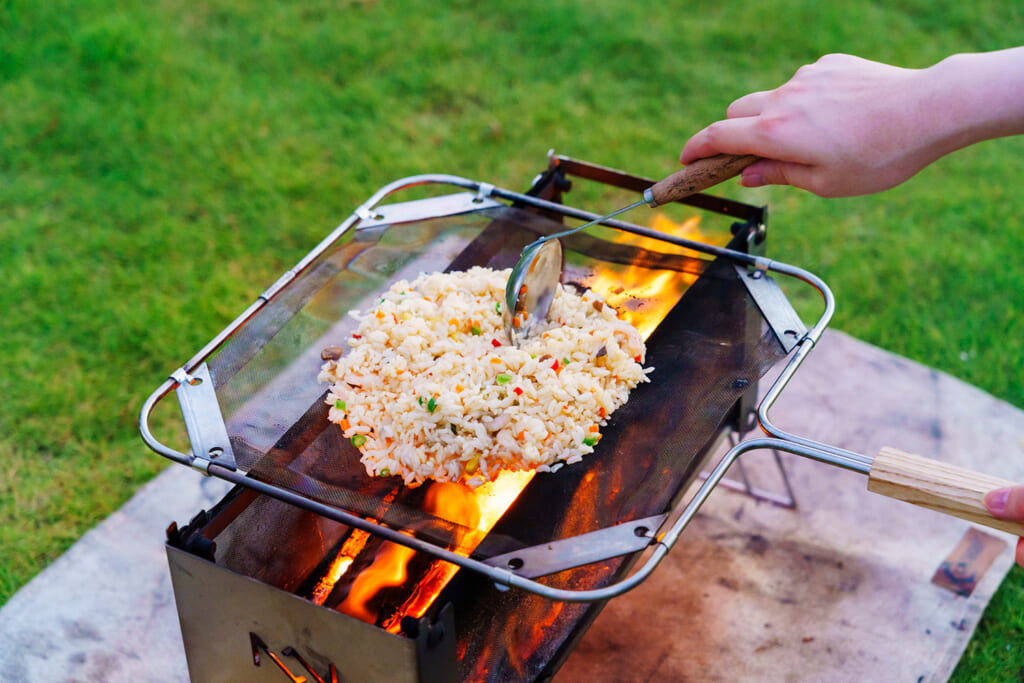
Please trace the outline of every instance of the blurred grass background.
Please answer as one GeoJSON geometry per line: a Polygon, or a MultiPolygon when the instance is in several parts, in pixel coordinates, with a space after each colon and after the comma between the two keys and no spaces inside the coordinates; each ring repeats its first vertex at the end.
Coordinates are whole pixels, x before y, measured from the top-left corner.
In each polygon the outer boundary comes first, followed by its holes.
{"type": "MultiPolygon", "coordinates": [[[[492,3],[406,1],[245,3],[238,0],[85,2],[0,0],[0,393],[0,604],[165,465],[141,444],[135,422],[144,397],[383,183],[419,172],[447,172],[525,190],[549,149],[652,177],[673,171],[683,142],[746,92],[775,87],[826,52],[844,52],[909,67],[925,67],[951,53],[1012,47],[1024,29],[1024,6],[1014,2],[929,0],[767,3],[747,0],[629,5],[608,0],[492,3]]],[[[770,208],[771,256],[812,269],[832,286],[839,304],[833,327],[964,379],[1024,409],[1024,266],[1022,138],[984,143],[946,158],[901,187],[873,197],[827,201],[789,188],[744,190],[732,182],[717,192],[770,208]]],[[[957,673],[956,680],[1016,680],[1024,669],[1024,572],[1015,568],[997,594],[957,673]]],[[[608,195],[582,185],[572,198],[580,207],[612,209],[608,195]]]]}

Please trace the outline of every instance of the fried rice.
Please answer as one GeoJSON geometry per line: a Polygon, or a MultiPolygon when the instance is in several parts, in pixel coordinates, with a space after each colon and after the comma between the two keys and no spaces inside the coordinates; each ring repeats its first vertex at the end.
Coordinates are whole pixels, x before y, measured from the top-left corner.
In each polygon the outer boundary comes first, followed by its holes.
{"type": "Polygon", "coordinates": [[[318,380],[328,383],[329,418],[361,452],[361,461],[371,476],[401,476],[407,484],[416,485],[428,479],[479,484],[493,479],[503,470],[552,470],[592,453],[609,416],[627,400],[630,390],[647,379],[650,369],[643,369],[645,346],[637,330],[591,290],[581,294],[560,284],[548,315],[552,322],[518,347],[511,345],[503,330],[501,311],[508,272],[476,267],[464,272],[425,274],[411,282],[397,281],[371,310],[350,312],[360,323],[348,341],[348,353],[323,365],[318,380]]]}

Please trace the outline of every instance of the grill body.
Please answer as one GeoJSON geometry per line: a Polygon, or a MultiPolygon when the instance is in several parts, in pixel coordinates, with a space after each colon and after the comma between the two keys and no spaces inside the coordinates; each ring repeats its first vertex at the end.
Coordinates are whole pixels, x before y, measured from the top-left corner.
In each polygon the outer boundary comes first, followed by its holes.
{"type": "MultiPolygon", "coordinates": [[[[764,211],[702,194],[686,200],[692,209],[712,215],[725,227],[717,245],[692,250],[687,240],[625,224],[641,240],[624,243],[599,230],[567,239],[566,281],[585,285],[597,268],[613,274],[636,268],[647,274],[667,273],[684,283],[678,289],[629,302],[640,309],[671,297],[665,315],[648,340],[647,365],[656,368],[652,383],[638,387],[605,428],[599,450],[579,464],[533,478],[479,547],[461,545],[460,520],[424,510],[422,503],[427,486],[391,492],[389,482],[367,478],[351,448],[327,420],[322,388],[315,385],[319,349],[351,332],[343,314],[398,277],[424,270],[511,266],[523,246],[581,213],[558,208],[574,176],[639,191],[651,181],[563,157],[554,157],[529,192],[508,203],[494,202],[492,189],[356,211],[361,230],[353,233],[344,224],[238,319],[242,323],[220,335],[185,366],[190,373],[205,367],[216,395],[193,399],[196,413],[212,406],[222,415],[226,443],[212,436],[215,457],[165,455],[239,484],[226,498],[181,529],[170,527],[167,550],[190,671],[195,680],[329,680],[333,670],[347,680],[544,680],[551,677],[604,605],[604,598],[567,602],[549,599],[542,590],[599,591],[622,584],[650,544],[644,540],[629,552],[610,552],[578,567],[567,560],[526,590],[504,588],[509,568],[487,565],[488,558],[535,550],[562,541],[600,545],[614,526],[653,518],[659,526],[697,477],[707,455],[726,433],[750,429],[758,381],[789,352],[772,314],[759,303],[743,274],[764,253],[764,211]],[[405,617],[397,634],[334,610],[393,530],[419,552],[409,564],[410,574],[450,557],[462,566],[421,618],[405,617]],[[320,605],[308,600],[314,586],[355,527],[374,533],[363,555],[320,605]]],[[[381,594],[378,603],[382,613],[404,598],[381,594]]],[[[178,381],[178,394],[187,417],[189,383],[178,381]]],[[[416,591],[414,577],[394,591],[416,591]]]]}

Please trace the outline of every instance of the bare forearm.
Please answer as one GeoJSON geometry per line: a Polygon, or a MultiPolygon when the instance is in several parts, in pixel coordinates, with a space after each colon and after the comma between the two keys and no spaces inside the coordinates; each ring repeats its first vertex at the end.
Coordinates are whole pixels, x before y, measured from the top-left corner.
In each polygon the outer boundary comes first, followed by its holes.
{"type": "Polygon", "coordinates": [[[926,70],[928,78],[942,84],[942,102],[936,102],[937,107],[946,111],[947,144],[951,151],[985,140],[1024,133],[1024,46],[995,52],[953,55],[926,70]]]}
{"type": "Polygon", "coordinates": [[[829,55],[797,71],[792,79],[774,90],[748,94],[729,105],[727,119],[714,123],[688,140],[680,156],[683,164],[716,153],[751,154],[764,158],[743,171],[743,184],[754,187],[766,184],[790,184],[826,196],[847,196],[881,191],[902,183],[935,160],[965,146],[991,138],[1024,133],[1024,47],[995,52],[955,55],[927,69],[899,68],[847,55],[829,55]]]}

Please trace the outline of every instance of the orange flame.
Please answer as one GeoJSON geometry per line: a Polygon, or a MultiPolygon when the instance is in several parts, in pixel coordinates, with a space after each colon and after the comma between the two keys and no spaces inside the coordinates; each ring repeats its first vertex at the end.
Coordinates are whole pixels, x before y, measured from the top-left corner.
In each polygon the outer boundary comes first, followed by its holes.
{"type": "Polygon", "coordinates": [[[435,482],[427,492],[424,509],[429,512],[445,519],[457,521],[463,526],[475,529],[480,522],[482,514],[473,490],[461,484],[448,482],[435,482]]]}
{"type": "MultiPolygon", "coordinates": [[[[339,580],[349,569],[357,556],[364,548],[371,536],[368,532],[357,529],[353,529],[325,574],[320,579],[311,594],[310,601],[322,606],[339,580]]],[[[399,489],[397,487],[390,490],[382,499],[382,503],[386,505],[391,503],[397,495],[399,489]]],[[[375,522],[372,518],[367,518],[375,522]]]]}
{"type": "MultiPolygon", "coordinates": [[[[657,270],[637,265],[622,266],[610,265],[604,266],[584,282],[587,287],[602,295],[606,302],[618,310],[621,318],[631,323],[646,340],[696,278],[696,274],[679,273],[671,271],[657,270]]],[[[699,229],[700,217],[696,216],[679,225],[675,224],[663,214],[657,213],[651,226],[658,231],[703,242],[703,236],[699,229]]],[[[691,250],[641,236],[620,232],[615,235],[614,241],[671,253],[685,253],[691,250]]]]}
{"type": "Polygon", "coordinates": [[[371,600],[382,588],[403,585],[409,576],[407,570],[409,562],[415,554],[414,550],[395,543],[387,542],[380,547],[372,564],[358,575],[353,583],[345,600],[338,606],[338,610],[369,623],[376,623],[378,615],[376,610],[370,607],[371,600]]]}
{"type": "Polygon", "coordinates": [[[340,578],[348,571],[356,556],[364,547],[370,536],[367,532],[357,529],[353,529],[349,537],[343,545],[341,550],[325,574],[318,582],[312,593],[311,601],[318,605],[322,605],[340,578]]]}
{"type": "MultiPolygon", "coordinates": [[[[424,509],[438,518],[459,524],[465,529],[455,540],[456,552],[467,557],[483,539],[533,477],[534,472],[504,471],[494,480],[474,489],[460,483],[432,482],[427,492],[424,509]]],[[[379,609],[371,606],[382,589],[405,584],[408,580],[408,564],[415,555],[414,551],[398,544],[388,542],[381,545],[371,565],[357,576],[339,610],[369,623],[376,623],[380,617],[379,609]]],[[[460,568],[456,565],[435,559],[415,581],[409,595],[398,609],[383,619],[382,626],[393,634],[400,631],[402,618],[406,616],[421,617],[460,568]]],[[[322,582],[332,585],[351,565],[354,554],[347,552],[350,541],[346,542],[322,582]]],[[[353,532],[351,539],[361,532],[353,532]]]]}

